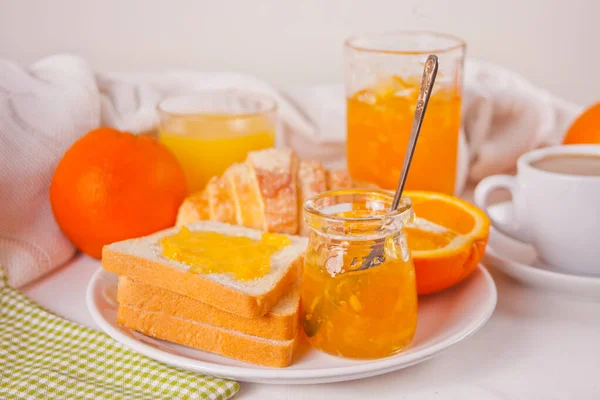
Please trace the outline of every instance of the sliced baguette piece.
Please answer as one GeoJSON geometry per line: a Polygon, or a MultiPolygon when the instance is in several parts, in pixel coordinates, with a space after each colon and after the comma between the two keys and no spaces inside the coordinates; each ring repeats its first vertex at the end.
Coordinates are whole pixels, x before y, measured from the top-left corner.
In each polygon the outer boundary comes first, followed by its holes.
{"type": "Polygon", "coordinates": [[[298,232],[297,178],[298,164],[298,159],[295,153],[289,149],[272,148],[249,153],[246,162],[257,181],[265,222],[265,231],[294,234],[298,232]]]}
{"type": "Polygon", "coordinates": [[[224,174],[224,178],[231,189],[237,224],[245,227],[262,230],[266,230],[265,216],[264,209],[255,175],[247,164],[234,164],[228,168],[224,174]]]}
{"type": "Polygon", "coordinates": [[[326,171],[321,162],[310,160],[301,160],[299,164],[297,181],[298,185],[298,194],[299,198],[298,205],[298,214],[300,226],[299,230],[299,234],[303,236],[307,236],[309,232],[309,228],[303,216],[303,206],[306,201],[326,191],[327,187],[326,171]]]}
{"type": "Polygon", "coordinates": [[[220,177],[214,177],[209,180],[206,187],[203,191],[194,193],[189,196],[184,200],[179,209],[176,221],[176,226],[181,226],[193,222],[204,220],[210,220],[228,223],[237,223],[236,218],[233,201],[228,187],[224,178],[220,177]]]}
{"type": "Polygon", "coordinates": [[[272,367],[285,367],[290,365],[297,339],[282,341],[262,338],[207,324],[182,318],[171,316],[161,312],[154,312],[141,308],[125,305],[119,305],[117,320],[119,324],[152,337],[215,353],[247,362],[272,367]]]}
{"type": "MultiPolygon", "coordinates": [[[[205,190],[207,194],[209,207],[209,219],[215,221],[234,224],[236,221],[235,210],[231,190],[226,181],[221,177],[214,177],[209,180],[205,190]]],[[[194,222],[198,220],[193,220],[189,222],[194,222]]]]}
{"type": "Polygon", "coordinates": [[[210,219],[209,204],[208,196],[206,190],[201,192],[197,192],[186,198],[179,208],[175,226],[181,226],[191,221],[208,220],[210,219]]]}
{"type": "Polygon", "coordinates": [[[296,287],[291,290],[275,305],[271,311],[261,318],[248,318],[240,317],[186,296],[161,288],[143,283],[121,276],[119,280],[117,300],[120,304],[144,309],[155,312],[162,312],[168,315],[193,321],[206,323],[214,326],[237,331],[251,335],[274,340],[289,340],[296,337],[298,326],[299,302],[299,293],[296,287]]]}
{"type": "Polygon", "coordinates": [[[347,170],[341,169],[337,169],[335,170],[327,170],[326,174],[327,186],[327,190],[331,190],[346,189],[353,187],[352,180],[347,170]]]}
{"type": "MultiPolygon", "coordinates": [[[[267,274],[257,279],[242,281],[227,273],[203,274],[191,273],[189,265],[169,260],[161,254],[160,238],[178,233],[179,228],[173,227],[145,237],[118,242],[103,247],[102,265],[105,270],[184,295],[237,315],[250,318],[256,318],[262,316],[272,309],[289,290],[296,281],[302,265],[303,256],[307,245],[306,237],[290,236],[291,244],[271,256],[271,268],[267,274]]],[[[192,231],[201,230],[236,236],[244,236],[257,240],[261,239],[263,232],[257,230],[211,221],[201,221],[185,225],[192,231]]]]}

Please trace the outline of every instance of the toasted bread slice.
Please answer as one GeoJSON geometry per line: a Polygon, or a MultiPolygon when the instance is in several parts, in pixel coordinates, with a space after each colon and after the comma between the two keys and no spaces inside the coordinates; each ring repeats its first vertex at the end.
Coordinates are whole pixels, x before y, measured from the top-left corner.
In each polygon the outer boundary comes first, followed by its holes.
{"type": "Polygon", "coordinates": [[[289,149],[278,149],[273,148],[249,153],[246,162],[256,179],[260,193],[265,222],[265,231],[296,234],[298,230],[297,180],[298,160],[294,152],[289,149]]]}
{"type": "Polygon", "coordinates": [[[155,312],[162,312],[168,315],[193,321],[206,323],[214,326],[233,330],[255,336],[277,340],[289,340],[296,337],[298,324],[299,302],[299,294],[297,289],[290,290],[265,316],[258,318],[248,318],[240,317],[186,296],[161,288],[143,283],[121,276],[119,280],[118,291],[118,304],[140,308],[155,312]]]}
{"type": "Polygon", "coordinates": [[[245,164],[234,164],[226,170],[224,177],[227,181],[227,183],[231,189],[236,217],[236,221],[238,225],[261,230],[266,230],[264,207],[261,199],[259,190],[255,175],[251,171],[249,166],[245,164]]]}
{"type": "MultiPolygon", "coordinates": [[[[177,227],[167,229],[145,237],[123,241],[104,246],[102,256],[102,267],[108,271],[184,295],[237,315],[250,318],[256,318],[262,316],[272,309],[297,280],[307,242],[306,238],[290,236],[291,244],[274,254],[271,258],[270,271],[262,277],[247,281],[238,280],[231,274],[223,273],[205,274],[191,273],[189,265],[170,260],[163,256],[159,239],[179,232],[177,227]]],[[[186,225],[192,231],[201,230],[236,236],[245,236],[259,241],[262,237],[262,231],[211,221],[201,221],[186,225]]]]}
{"type": "Polygon", "coordinates": [[[298,206],[298,213],[300,226],[299,233],[300,235],[304,236],[308,235],[309,228],[303,217],[303,206],[306,201],[326,191],[327,187],[326,171],[321,162],[309,160],[301,160],[299,164],[298,175],[298,193],[299,197],[298,206]]]}
{"type": "Polygon", "coordinates": [[[120,305],[118,309],[118,323],[128,328],[156,338],[161,339],[226,356],[247,362],[272,367],[285,367],[291,364],[293,354],[296,343],[296,339],[282,341],[262,338],[199,322],[173,316],[160,312],[156,312],[128,305],[120,305]]]}

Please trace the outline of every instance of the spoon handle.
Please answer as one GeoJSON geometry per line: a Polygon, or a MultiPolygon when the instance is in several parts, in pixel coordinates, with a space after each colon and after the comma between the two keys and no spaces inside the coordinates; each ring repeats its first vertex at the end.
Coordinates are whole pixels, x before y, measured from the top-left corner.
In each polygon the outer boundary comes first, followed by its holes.
{"type": "Polygon", "coordinates": [[[399,181],[391,207],[392,211],[397,209],[402,195],[410,166],[423,120],[428,103],[438,70],[438,57],[434,55],[429,55],[425,62],[421,84],[418,96],[409,140],[399,181]]]}

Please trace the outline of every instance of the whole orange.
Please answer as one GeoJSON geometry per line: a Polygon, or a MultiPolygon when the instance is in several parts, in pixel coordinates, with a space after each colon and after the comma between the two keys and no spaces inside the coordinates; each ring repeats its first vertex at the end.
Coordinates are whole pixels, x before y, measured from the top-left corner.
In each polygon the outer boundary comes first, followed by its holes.
{"type": "Polygon", "coordinates": [[[139,136],[109,128],[99,128],[88,133],[73,144],[66,152],[56,168],[50,187],[50,201],[55,218],[65,235],[83,252],[93,257],[100,258],[102,247],[112,242],[145,235],[174,225],[178,209],[186,194],[186,183],[184,173],[175,156],[157,140],[148,136],[139,136]]]}
{"type": "Polygon", "coordinates": [[[572,124],[568,130],[563,140],[563,144],[600,144],[600,103],[596,103],[583,112],[572,124]]]}

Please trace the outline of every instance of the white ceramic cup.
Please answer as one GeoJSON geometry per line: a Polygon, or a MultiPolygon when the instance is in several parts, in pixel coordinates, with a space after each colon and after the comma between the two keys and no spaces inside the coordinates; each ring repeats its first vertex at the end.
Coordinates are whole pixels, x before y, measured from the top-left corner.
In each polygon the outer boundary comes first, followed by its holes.
{"type": "Polygon", "coordinates": [[[543,262],[569,273],[592,275],[600,275],[600,176],[587,176],[549,172],[533,167],[532,163],[549,155],[564,154],[577,154],[600,155],[600,145],[570,145],[550,147],[531,151],[522,155],[517,161],[517,176],[495,175],[483,179],[476,188],[474,193],[475,203],[487,213],[494,227],[501,232],[513,238],[533,245],[543,262]],[[512,194],[513,216],[512,221],[499,221],[487,212],[487,201],[491,192],[500,188],[508,190],[512,194]]]}

